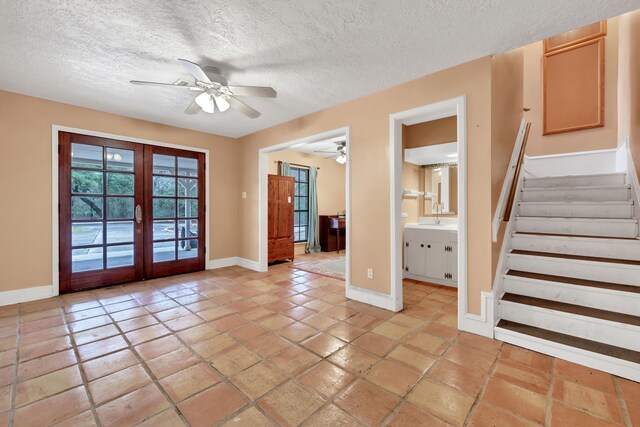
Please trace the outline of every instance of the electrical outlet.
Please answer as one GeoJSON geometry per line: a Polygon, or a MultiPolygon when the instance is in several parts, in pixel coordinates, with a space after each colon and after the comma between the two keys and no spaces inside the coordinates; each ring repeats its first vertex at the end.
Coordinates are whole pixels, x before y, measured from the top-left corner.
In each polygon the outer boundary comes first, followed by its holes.
{"type": "Polygon", "coordinates": [[[374,275],[374,270],[372,268],[368,268],[367,271],[367,278],[369,279],[373,279],[374,275]]]}

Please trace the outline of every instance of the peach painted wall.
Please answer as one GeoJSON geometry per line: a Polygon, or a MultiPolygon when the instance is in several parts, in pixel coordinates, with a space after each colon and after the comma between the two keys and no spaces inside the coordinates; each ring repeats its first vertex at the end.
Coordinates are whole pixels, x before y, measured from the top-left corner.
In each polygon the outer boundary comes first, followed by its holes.
{"type": "Polygon", "coordinates": [[[239,203],[239,231],[240,235],[239,256],[258,261],[258,149],[345,126],[351,126],[351,145],[350,149],[352,202],[350,207],[352,218],[352,285],[388,294],[390,290],[390,225],[389,114],[463,95],[467,96],[469,177],[473,177],[468,183],[468,205],[474,209],[469,218],[468,247],[469,306],[472,313],[480,313],[480,291],[491,289],[491,171],[489,166],[491,161],[491,59],[486,57],[399,85],[241,138],[242,173],[240,179],[240,191],[246,191],[248,196],[239,203]],[[367,267],[375,270],[374,279],[367,279],[367,267]]]}
{"type": "MultiPolygon", "coordinates": [[[[523,85],[524,49],[517,49],[506,53],[494,56],[492,60],[492,92],[491,103],[492,115],[491,138],[491,206],[492,216],[495,212],[496,208],[519,128],[523,115],[523,85]]],[[[505,226],[501,224],[497,242],[492,244],[492,272],[495,274],[504,236],[505,226]]]]}
{"type": "Polygon", "coordinates": [[[346,208],[345,181],[345,176],[346,166],[338,163],[333,159],[328,159],[318,156],[291,150],[286,150],[269,154],[268,159],[268,174],[278,174],[276,161],[282,161],[301,164],[320,168],[317,178],[318,200],[319,215],[336,215],[346,208]]]}
{"type": "Polygon", "coordinates": [[[19,289],[52,284],[51,222],[52,160],[52,124],[201,148],[208,148],[210,152],[210,204],[208,208],[210,219],[210,247],[208,253],[210,259],[237,256],[237,227],[239,147],[238,142],[232,139],[139,120],[8,92],[0,90],[0,194],[3,200],[0,212],[0,222],[2,226],[0,250],[0,291],[19,289]]]}
{"type": "Polygon", "coordinates": [[[616,148],[618,143],[617,136],[617,107],[618,47],[618,17],[607,20],[607,35],[605,39],[605,107],[604,127],[542,136],[542,63],[543,45],[542,41],[523,47],[524,51],[524,106],[532,109],[524,115],[532,124],[527,147],[527,155],[533,156],[616,148]]]}
{"type": "Polygon", "coordinates": [[[621,142],[629,135],[630,148],[637,173],[640,175],[640,70],[640,10],[619,16],[620,26],[619,78],[618,100],[619,104],[619,121],[618,138],[621,142]]]}
{"type": "Polygon", "coordinates": [[[407,138],[403,137],[404,148],[414,148],[424,146],[434,145],[457,141],[457,117],[455,116],[417,124],[409,126],[402,126],[407,138]]]}

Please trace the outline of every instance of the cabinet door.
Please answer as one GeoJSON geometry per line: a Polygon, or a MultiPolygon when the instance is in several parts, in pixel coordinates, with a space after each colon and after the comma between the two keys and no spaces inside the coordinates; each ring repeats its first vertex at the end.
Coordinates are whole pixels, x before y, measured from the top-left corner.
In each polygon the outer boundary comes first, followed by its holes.
{"type": "Polygon", "coordinates": [[[457,282],[458,278],[458,258],[457,243],[448,243],[451,248],[451,252],[448,253],[449,263],[448,272],[452,274],[452,280],[457,282]]]}
{"type": "Polygon", "coordinates": [[[445,247],[449,243],[439,242],[426,242],[426,276],[429,277],[442,280],[445,278],[445,275],[448,271],[448,257],[449,253],[445,251],[445,247]]]}
{"type": "Polygon", "coordinates": [[[425,262],[426,252],[426,246],[425,242],[415,241],[407,241],[405,244],[405,272],[406,272],[412,275],[421,276],[425,276],[426,268],[425,262]]]}

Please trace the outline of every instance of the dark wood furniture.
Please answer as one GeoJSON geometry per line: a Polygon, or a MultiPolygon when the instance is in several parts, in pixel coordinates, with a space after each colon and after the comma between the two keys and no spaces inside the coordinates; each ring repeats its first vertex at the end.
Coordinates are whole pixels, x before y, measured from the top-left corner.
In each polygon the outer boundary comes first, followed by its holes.
{"type": "Polygon", "coordinates": [[[268,262],[271,263],[276,261],[289,260],[294,260],[294,178],[289,176],[272,175],[268,175],[268,262]]]}
{"type": "Polygon", "coordinates": [[[319,229],[321,250],[324,252],[328,252],[344,250],[346,246],[346,227],[345,218],[336,216],[320,215],[319,218],[319,229]]]}

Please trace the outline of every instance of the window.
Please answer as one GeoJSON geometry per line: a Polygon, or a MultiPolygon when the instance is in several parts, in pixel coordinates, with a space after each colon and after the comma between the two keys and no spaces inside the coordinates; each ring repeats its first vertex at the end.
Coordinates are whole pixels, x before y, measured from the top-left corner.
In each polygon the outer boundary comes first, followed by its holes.
{"type": "Polygon", "coordinates": [[[307,238],[308,225],[309,199],[309,170],[305,168],[291,167],[290,175],[294,177],[294,242],[306,242],[307,238]]]}

